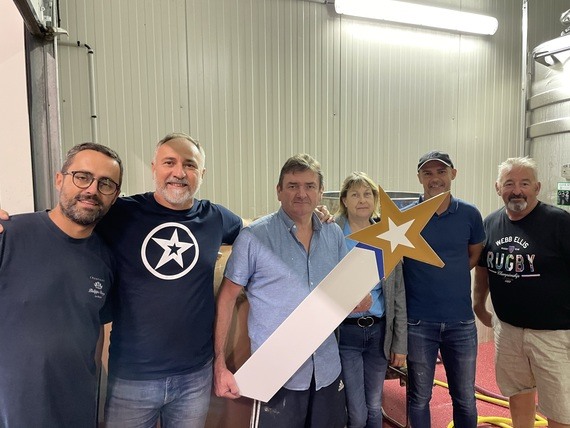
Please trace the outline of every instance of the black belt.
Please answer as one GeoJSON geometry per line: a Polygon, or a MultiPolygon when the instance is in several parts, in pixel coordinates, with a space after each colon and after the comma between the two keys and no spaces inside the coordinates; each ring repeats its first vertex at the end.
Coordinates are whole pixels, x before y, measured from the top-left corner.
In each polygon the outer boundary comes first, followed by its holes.
{"type": "Polygon", "coordinates": [[[363,316],[358,318],[347,318],[341,323],[344,324],[353,325],[357,325],[363,328],[372,326],[377,323],[384,321],[386,317],[367,316],[363,316]]]}

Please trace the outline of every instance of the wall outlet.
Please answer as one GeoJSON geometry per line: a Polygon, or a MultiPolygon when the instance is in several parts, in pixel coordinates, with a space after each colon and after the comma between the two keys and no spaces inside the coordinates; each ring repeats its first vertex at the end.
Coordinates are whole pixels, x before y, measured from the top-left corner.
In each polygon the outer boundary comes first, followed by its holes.
{"type": "Polygon", "coordinates": [[[567,180],[570,180],[570,164],[566,164],[561,166],[561,176],[567,180]]]}

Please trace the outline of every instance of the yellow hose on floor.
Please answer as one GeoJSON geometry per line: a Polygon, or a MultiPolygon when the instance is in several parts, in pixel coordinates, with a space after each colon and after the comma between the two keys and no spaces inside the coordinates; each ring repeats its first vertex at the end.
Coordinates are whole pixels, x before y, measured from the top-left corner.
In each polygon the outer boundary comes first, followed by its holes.
{"type": "MultiPolygon", "coordinates": [[[[512,428],[512,419],[503,417],[489,416],[479,416],[477,421],[478,425],[484,423],[491,424],[503,428],[512,428]]],[[[479,393],[475,393],[475,398],[507,408],[509,408],[509,404],[508,401],[487,396],[479,393]]],[[[547,420],[537,414],[534,426],[537,427],[543,427],[547,426],[547,420]]],[[[434,384],[449,389],[448,384],[438,380],[434,380],[434,384]]],[[[453,421],[448,424],[447,428],[453,428],[454,424],[453,421]]]]}

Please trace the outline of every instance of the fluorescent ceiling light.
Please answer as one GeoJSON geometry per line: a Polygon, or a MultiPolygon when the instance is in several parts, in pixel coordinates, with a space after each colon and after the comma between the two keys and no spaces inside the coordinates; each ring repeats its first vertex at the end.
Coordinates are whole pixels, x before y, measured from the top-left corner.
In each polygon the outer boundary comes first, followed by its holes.
{"type": "Polygon", "coordinates": [[[497,31],[498,25],[497,19],[493,17],[460,11],[391,0],[335,0],[335,9],[337,13],[350,15],[359,17],[376,19],[420,26],[445,29],[459,32],[492,35],[497,31]]]}

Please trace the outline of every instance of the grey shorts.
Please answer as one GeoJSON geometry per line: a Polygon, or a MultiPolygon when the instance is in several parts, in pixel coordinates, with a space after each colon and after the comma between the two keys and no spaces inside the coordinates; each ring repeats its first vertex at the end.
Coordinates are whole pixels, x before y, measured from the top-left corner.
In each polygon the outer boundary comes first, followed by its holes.
{"type": "Polygon", "coordinates": [[[508,397],[521,393],[537,391],[539,411],[549,418],[561,423],[570,424],[570,330],[536,330],[519,328],[500,321],[495,316],[493,322],[496,353],[496,374],[497,382],[502,394],[508,397]]]}

